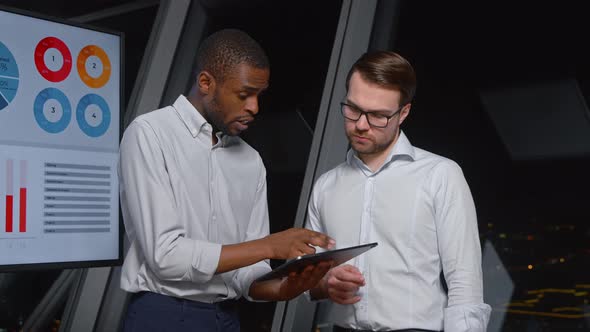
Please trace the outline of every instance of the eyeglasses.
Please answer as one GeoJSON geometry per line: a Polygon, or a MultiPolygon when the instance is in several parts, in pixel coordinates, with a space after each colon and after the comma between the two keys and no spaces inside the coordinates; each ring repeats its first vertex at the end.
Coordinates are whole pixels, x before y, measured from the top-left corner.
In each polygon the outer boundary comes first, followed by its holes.
{"type": "Polygon", "coordinates": [[[358,121],[362,115],[365,115],[369,125],[376,128],[384,128],[388,126],[390,119],[399,113],[403,109],[404,105],[400,106],[400,108],[391,115],[385,115],[379,112],[370,112],[364,111],[356,106],[341,102],[341,113],[344,118],[351,121],[358,121]]]}

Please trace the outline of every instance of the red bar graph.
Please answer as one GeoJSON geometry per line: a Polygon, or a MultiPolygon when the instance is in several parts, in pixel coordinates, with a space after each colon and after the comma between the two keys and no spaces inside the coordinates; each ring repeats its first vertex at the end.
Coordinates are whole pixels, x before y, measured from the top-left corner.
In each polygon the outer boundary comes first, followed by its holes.
{"type": "Polygon", "coordinates": [[[6,224],[5,228],[6,232],[12,232],[13,212],[13,195],[6,195],[6,224]]]}
{"type": "Polygon", "coordinates": [[[7,232],[13,232],[13,206],[14,202],[13,189],[13,160],[8,159],[6,162],[6,207],[5,230],[7,232]]]}
{"type": "Polygon", "coordinates": [[[20,185],[19,208],[19,232],[26,232],[26,220],[27,212],[26,208],[27,204],[27,161],[21,159],[20,164],[20,185]]]}
{"type": "Polygon", "coordinates": [[[26,188],[20,188],[20,196],[19,200],[20,204],[19,203],[20,208],[19,215],[19,232],[26,232],[26,188]]]}

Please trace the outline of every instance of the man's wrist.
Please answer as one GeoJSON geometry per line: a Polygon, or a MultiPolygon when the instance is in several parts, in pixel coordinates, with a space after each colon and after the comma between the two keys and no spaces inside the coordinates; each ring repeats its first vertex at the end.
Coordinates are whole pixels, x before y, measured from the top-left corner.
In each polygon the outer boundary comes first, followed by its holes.
{"type": "Polygon", "coordinates": [[[267,237],[262,238],[254,241],[256,244],[257,249],[256,250],[260,252],[262,255],[262,260],[271,259],[272,259],[273,255],[273,251],[267,236],[267,237]]]}
{"type": "Polygon", "coordinates": [[[322,282],[321,280],[317,287],[312,288],[305,292],[309,298],[310,300],[315,301],[322,300],[327,298],[327,295],[320,285],[322,282]]]}

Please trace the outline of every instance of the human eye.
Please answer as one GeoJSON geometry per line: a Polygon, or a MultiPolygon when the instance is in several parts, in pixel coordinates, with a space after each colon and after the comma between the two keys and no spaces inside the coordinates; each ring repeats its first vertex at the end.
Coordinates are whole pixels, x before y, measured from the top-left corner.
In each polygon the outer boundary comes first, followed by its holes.
{"type": "Polygon", "coordinates": [[[344,102],[343,106],[346,112],[353,114],[360,114],[360,110],[356,107],[352,105],[346,104],[344,102]]]}
{"type": "Polygon", "coordinates": [[[383,114],[384,113],[374,112],[370,112],[368,113],[367,113],[370,118],[377,120],[387,119],[387,115],[383,114]]]}

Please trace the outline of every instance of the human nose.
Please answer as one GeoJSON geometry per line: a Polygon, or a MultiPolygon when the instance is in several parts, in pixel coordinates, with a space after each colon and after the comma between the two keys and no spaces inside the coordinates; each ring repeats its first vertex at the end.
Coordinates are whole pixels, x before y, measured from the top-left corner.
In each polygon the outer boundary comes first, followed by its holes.
{"type": "Polygon", "coordinates": [[[358,129],[363,130],[368,130],[370,127],[368,120],[367,113],[361,113],[360,117],[359,118],[356,122],[355,124],[358,129]]]}
{"type": "Polygon", "coordinates": [[[259,111],[259,102],[257,97],[252,97],[247,100],[246,106],[246,110],[253,115],[256,115],[259,111]]]}

